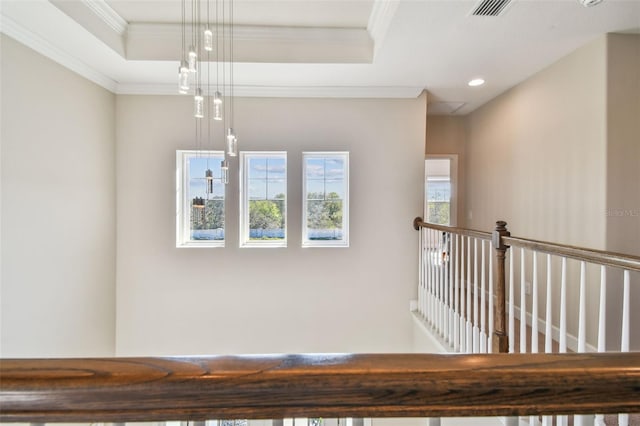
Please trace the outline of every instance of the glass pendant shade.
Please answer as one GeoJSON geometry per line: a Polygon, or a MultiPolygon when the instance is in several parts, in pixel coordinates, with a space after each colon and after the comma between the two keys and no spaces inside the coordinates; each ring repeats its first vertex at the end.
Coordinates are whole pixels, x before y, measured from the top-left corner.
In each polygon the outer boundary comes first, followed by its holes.
{"type": "Polygon", "coordinates": [[[212,194],[213,192],[213,173],[211,169],[207,169],[205,173],[206,178],[207,182],[207,194],[212,194]]]}
{"type": "Polygon", "coordinates": [[[227,154],[230,156],[235,157],[237,154],[237,138],[235,134],[234,133],[232,128],[229,128],[227,134],[227,154]]]}
{"type": "Polygon", "coordinates": [[[221,161],[221,177],[222,183],[227,184],[228,184],[229,180],[229,173],[228,160],[224,159],[226,160],[221,161]]]}
{"type": "Polygon", "coordinates": [[[186,60],[182,60],[179,67],[179,93],[184,94],[188,93],[189,87],[189,73],[188,64],[186,60]]]}
{"type": "Polygon", "coordinates": [[[198,88],[197,87],[196,92],[196,93],[194,97],[194,116],[197,118],[203,118],[204,116],[204,99],[202,95],[202,89],[198,88]]]}
{"type": "Polygon", "coordinates": [[[216,91],[214,94],[213,100],[214,110],[214,117],[213,115],[214,120],[221,121],[222,119],[221,104],[222,106],[222,96],[220,92],[216,91]]]}
{"type": "Polygon", "coordinates": [[[194,47],[190,46],[188,54],[188,68],[190,72],[195,73],[197,70],[197,54],[194,47]]]}
{"type": "Polygon", "coordinates": [[[213,50],[213,35],[212,31],[208,28],[204,31],[204,49],[209,52],[213,50]]]}

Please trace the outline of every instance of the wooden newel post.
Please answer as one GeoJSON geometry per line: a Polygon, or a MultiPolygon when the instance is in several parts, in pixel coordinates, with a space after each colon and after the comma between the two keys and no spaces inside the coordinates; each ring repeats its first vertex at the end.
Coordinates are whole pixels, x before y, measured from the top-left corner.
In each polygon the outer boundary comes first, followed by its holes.
{"type": "Polygon", "coordinates": [[[413,228],[417,231],[419,230],[422,223],[423,223],[423,219],[422,218],[418,216],[419,217],[414,218],[413,223],[413,228]]]}
{"type": "Polygon", "coordinates": [[[506,252],[509,247],[504,244],[503,237],[510,235],[506,227],[507,223],[503,221],[497,221],[495,229],[492,236],[492,242],[496,252],[496,278],[497,276],[496,287],[495,318],[494,325],[494,333],[492,337],[492,347],[493,353],[508,353],[508,337],[506,331],[506,303],[505,264],[506,252]]]}

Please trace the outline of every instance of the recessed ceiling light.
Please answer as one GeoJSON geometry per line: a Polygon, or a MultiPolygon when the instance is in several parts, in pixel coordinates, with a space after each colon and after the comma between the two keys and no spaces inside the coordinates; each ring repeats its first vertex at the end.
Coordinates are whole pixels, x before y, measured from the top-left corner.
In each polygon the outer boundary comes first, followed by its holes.
{"type": "Polygon", "coordinates": [[[468,82],[468,85],[473,87],[483,85],[485,82],[485,80],[481,78],[475,78],[477,79],[473,79],[468,82]]]}

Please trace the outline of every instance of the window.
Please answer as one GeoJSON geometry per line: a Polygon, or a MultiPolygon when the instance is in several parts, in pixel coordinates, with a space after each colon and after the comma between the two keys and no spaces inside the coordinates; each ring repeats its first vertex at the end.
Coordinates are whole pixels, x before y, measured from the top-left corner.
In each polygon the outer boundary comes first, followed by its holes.
{"type": "Polygon", "coordinates": [[[286,176],[286,152],[241,152],[240,157],[241,184],[240,189],[240,247],[286,247],[286,195],[287,191],[286,176]]]}
{"type": "Polygon", "coordinates": [[[436,156],[429,158],[425,161],[426,210],[426,222],[442,225],[455,226],[456,209],[455,196],[455,179],[457,167],[457,156],[436,156]]]}
{"type": "Polygon", "coordinates": [[[221,162],[224,155],[222,151],[177,151],[176,155],[177,203],[177,226],[176,247],[224,247],[225,235],[224,227],[225,221],[225,187],[221,179],[221,162]]]}
{"type": "Polygon", "coordinates": [[[302,246],[307,247],[348,247],[348,191],[349,157],[348,152],[304,152],[303,157],[303,237],[302,246]]]}

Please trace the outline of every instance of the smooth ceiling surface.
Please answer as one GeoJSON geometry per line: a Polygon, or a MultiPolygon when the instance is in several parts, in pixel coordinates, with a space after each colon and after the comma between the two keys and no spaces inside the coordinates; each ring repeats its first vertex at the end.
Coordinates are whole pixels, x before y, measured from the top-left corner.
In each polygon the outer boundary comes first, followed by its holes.
{"type": "MultiPolygon", "coordinates": [[[[236,94],[243,96],[379,97],[417,97],[424,88],[431,93],[431,112],[466,114],[578,48],[609,32],[637,32],[640,27],[640,0],[605,0],[598,6],[586,8],[577,0],[514,0],[499,17],[477,17],[469,15],[479,2],[467,0],[235,0],[236,55],[235,80],[236,94]],[[483,77],[488,83],[472,89],[465,83],[473,77],[483,77]]],[[[180,53],[181,2],[176,0],[132,1],[126,0],[1,0],[2,31],[116,93],[176,93],[177,69],[180,53]]],[[[201,12],[206,14],[205,1],[201,12]]]]}

